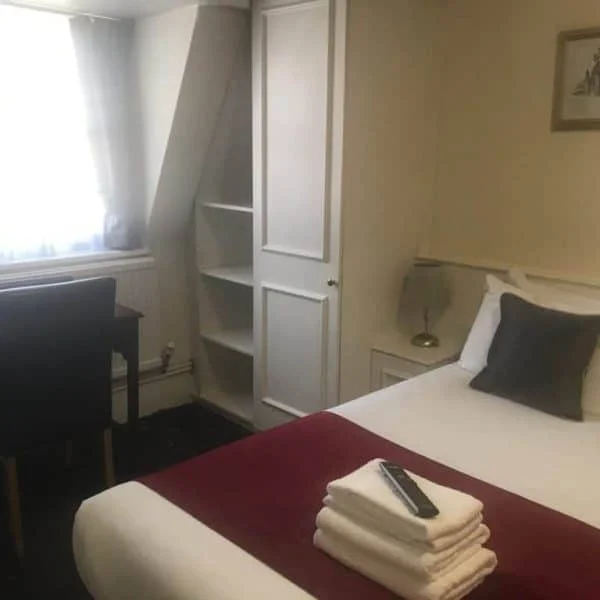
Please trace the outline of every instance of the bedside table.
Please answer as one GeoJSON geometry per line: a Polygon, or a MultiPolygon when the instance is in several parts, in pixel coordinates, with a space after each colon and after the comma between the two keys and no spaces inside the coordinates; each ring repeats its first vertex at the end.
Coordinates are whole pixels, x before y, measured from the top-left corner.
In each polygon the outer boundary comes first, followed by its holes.
{"type": "Polygon", "coordinates": [[[438,348],[421,348],[412,345],[409,338],[405,337],[398,331],[393,334],[385,334],[376,339],[371,351],[371,391],[378,390],[433,370],[456,361],[460,354],[462,345],[455,340],[447,339],[442,339],[438,348]]]}

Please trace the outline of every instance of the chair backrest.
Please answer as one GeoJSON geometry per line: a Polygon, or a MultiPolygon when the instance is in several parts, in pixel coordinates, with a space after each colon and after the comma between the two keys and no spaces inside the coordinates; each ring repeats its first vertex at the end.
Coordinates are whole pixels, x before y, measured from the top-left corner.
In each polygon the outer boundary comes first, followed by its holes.
{"type": "Polygon", "coordinates": [[[0,290],[46,285],[69,282],[73,281],[74,277],[70,275],[51,275],[37,278],[23,279],[8,281],[0,283],[0,290]]]}
{"type": "Polygon", "coordinates": [[[0,291],[0,455],[12,454],[25,447],[49,441],[59,440],[88,430],[107,427],[111,420],[111,362],[116,283],[113,278],[99,278],[40,286],[23,287],[0,291]]]}

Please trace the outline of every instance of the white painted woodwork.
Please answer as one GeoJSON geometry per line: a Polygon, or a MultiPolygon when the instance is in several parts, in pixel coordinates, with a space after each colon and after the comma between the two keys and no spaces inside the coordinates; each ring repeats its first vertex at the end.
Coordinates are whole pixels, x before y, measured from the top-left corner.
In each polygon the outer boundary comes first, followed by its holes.
{"type": "Polygon", "coordinates": [[[388,334],[379,336],[374,345],[371,354],[371,391],[375,391],[417,376],[451,363],[458,359],[462,346],[458,339],[450,336],[444,336],[441,340],[441,345],[436,348],[419,348],[411,344],[411,335],[406,333],[402,334],[397,331],[392,335],[388,334]]]}
{"type": "Polygon", "coordinates": [[[253,211],[253,207],[249,205],[245,205],[229,203],[219,202],[205,202],[202,206],[209,209],[222,210],[238,212],[246,213],[251,214],[253,211]]]}
{"type": "Polygon", "coordinates": [[[204,276],[249,287],[253,287],[254,282],[253,275],[253,271],[251,266],[245,266],[241,267],[224,267],[220,268],[204,269],[201,271],[204,276]]]}
{"type": "Polygon", "coordinates": [[[282,414],[297,418],[301,418],[307,416],[307,413],[294,408],[289,405],[284,404],[276,401],[268,397],[266,397],[261,400],[264,406],[270,407],[282,414]]]}
{"type": "Polygon", "coordinates": [[[327,284],[329,279],[338,280],[340,268],[340,218],[346,10],[346,0],[315,0],[296,2],[261,0],[255,3],[253,12],[254,198],[254,250],[255,426],[261,429],[338,404],[339,334],[339,288],[327,284]]]}
{"type": "Polygon", "coordinates": [[[253,356],[255,350],[253,336],[253,227],[251,135],[252,131],[251,90],[250,14],[238,12],[237,17],[243,19],[243,27],[236,49],[235,60],[227,81],[226,92],[212,136],[195,201],[195,269],[196,323],[195,374],[199,398],[216,408],[246,423],[253,421],[253,356]]]}
{"type": "Polygon", "coordinates": [[[196,262],[200,270],[213,268],[245,266],[252,263],[253,249],[253,223],[252,216],[243,212],[233,211],[209,210],[202,207],[196,210],[197,228],[197,251],[196,262]]]}
{"type": "Polygon", "coordinates": [[[327,128],[329,107],[329,0],[318,0],[265,11],[262,16],[261,52],[262,62],[262,138],[264,142],[262,151],[264,184],[262,199],[263,229],[262,241],[265,249],[321,259],[325,258],[326,213],[329,192],[327,188],[328,154],[327,128]]]}
{"type": "MultiPolygon", "coordinates": [[[[196,266],[199,331],[220,341],[198,340],[197,379],[202,394],[227,411],[254,386],[253,426],[263,429],[364,394],[369,388],[371,350],[378,331],[392,333],[398,329],[397,305],[402,278],[414,256],[421,212],[431,178],[428,151],[435,114],[426,108],[435,71],[430,68],[434,0],[398,0],[386,3],[355,3],[347,15],[347,0],[258,0],[253,4],[252,99],[253,161],[246,157],[250,102],[245,100],[244,62],[238,61],[205,163],[196,208],[197,230],[196,266]],[[241,352],[238,343],[222,345],[224,334],[254,329],[253,358],[241,352]],[[206,274],[242,268],[253,263],[253,287],[206,274]],[[247,167],[253,162],[253,190],[248,187],[247,167]],[[341,272],[341,239],[344,243],[344,268],[341,272]]],[[[403,374],[387,366],[381,380],[385,384],[403,374]]]]}
{"type": "Polygon", "coordinates": [[[296,411],[307,414],[321,410],[328,405],[327,386],[328,298],[322,295],[310,294],[305,292],[263,284],[262,291],[263,335],[259,369],[262,373],[261,390],[262,396],[261,401],[268,400],[278,402],[282,410],[294,415],[296,411]]]}
{"type": "Polygon", "coordinates": [[[371,391],[375,391],[406,380],[418,375],[425,373],[428,369],[423,365],[412,363],[396,356],[391,355],[373,350],[371,362],[371,391]]]}
{"type": "Polygon", "coordinates": [[[208,341],[221,346],[249,356],[253,356],[254,352],[252,329],[246,329],[232,330],[226,329],[226,330],[211,332],[201,332],[201,336],[208,341]]]}
{"type": "Polygon", "coordinates": [[[218,407],[223,411],[233,416],[247,424],[251,424],[253,420],[253,397],[251,393],[237,393],[225,392],[218,388],[205,391],[199,398],[212,405],[218,407]]]}

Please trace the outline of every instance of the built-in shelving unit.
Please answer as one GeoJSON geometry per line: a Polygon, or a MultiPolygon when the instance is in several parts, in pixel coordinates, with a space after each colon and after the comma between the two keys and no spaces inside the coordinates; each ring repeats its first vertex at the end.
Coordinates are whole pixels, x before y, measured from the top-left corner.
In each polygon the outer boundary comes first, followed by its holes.
{"type": "Polygon", "coordinates": [[[225,330],[213,332],[201,332],[201,336],[204,340],[247,356],[252,357],[254,353],[253,337],[253,333],[251,329],[239,329],[235,330],[225,330]]]}
{"type": "Polygon", "coordinates": [[[235,68],[207,156],[195,204],[195,272],[197,287],[197,330],[195,353],[197,396],[201,401],[248,424],[253,425],[253,374],[254,370],[253,313],[254,280],[253,271],[252,133],[252,113],[250,52],[250,19],[248,14],[248,27],[241,45],[238,62],[235,68]]]}
{"type": "Polygon", "coordinates": [[[212,405],[217,407],[223,411],[232,415],[246,424],[252,424],[253,420],[253,398],[252,394],[248,394],[232,392],[227,392],[217,389],[206,390],[200,398],[204,401],[212,405]]]}
{"type": "Polygon", "coordinates": [[[198,346],[198,395],[206,403],[251,425],[253,412],[253,298],[254,286],[252,260],[252,236],[253,220],[248,218],[244,212],[225,210],[211,211],[208,215],[205,206],[200,206],[196,216],[197,238],[197,267],[199,327],[198,346]]]}
{"type": "Polygon", "coordinates": [[[251,205],[230,203],[220,202],[207,202],[202,205],[205,208],[224,211],[229,211],[249,214],[253,214],[253,208],[251,205]]]}
{"type": "Polygon", "coordinates": [[[208,268],[201,269],[201,274],[206,277],[237,284],[249,287],[253,287],[253,271],[252,266],[243,266],[241,267],[230,267],[208,268]]]}

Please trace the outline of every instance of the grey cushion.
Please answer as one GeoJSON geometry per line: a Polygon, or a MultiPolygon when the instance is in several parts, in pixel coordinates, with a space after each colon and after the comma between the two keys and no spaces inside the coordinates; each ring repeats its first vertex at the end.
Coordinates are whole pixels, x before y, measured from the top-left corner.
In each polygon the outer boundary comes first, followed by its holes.
{"type": "Polygon", "coordinates": [[[514,295],[506,293],[501,296],[501,320],[488,354],[488,364],[470,383],[472,388],[512,400],[554,415],[576,420],[582,420],[582,406],[581,402],[583,378],[596,346],[600,327],[600,316],[577,315],[541,307],[530,303],[514,295]]]}

